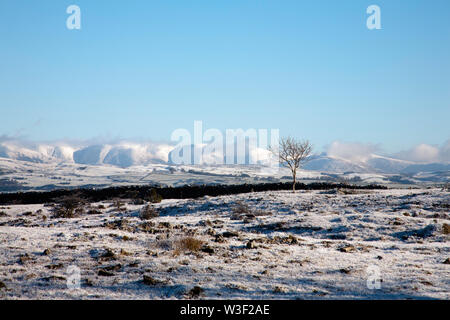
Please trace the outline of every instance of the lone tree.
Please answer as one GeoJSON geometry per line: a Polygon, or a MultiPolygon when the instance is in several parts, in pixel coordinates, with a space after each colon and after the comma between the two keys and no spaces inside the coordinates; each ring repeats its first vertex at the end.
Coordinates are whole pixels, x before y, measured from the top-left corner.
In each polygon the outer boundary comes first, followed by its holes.
{"type": "Polygon", "coordinates": [[[299,167],[306,162],[307,158],[312,152],[312,145],[308,140],[304,140],[300,141],[290,137],[280,139],[279,150],[275,150],[271,147],[270,149],[272,153],[279,157],[279,161],[282,166],[288,167],[291,171],[293,179],[293,192],[295,192],[296,177],[297,171],[299,167]]]}

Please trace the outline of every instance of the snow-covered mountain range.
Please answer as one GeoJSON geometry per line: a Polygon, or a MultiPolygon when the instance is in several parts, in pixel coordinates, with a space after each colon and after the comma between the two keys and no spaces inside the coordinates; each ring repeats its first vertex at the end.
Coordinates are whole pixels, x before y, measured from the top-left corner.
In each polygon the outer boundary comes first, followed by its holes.
{"type": "MultiPolygon", "coordinates": [[[[1,142],[0,147],[0,158],[37,163],[70,163],[88,165],[106,165],[127,168],[134,166],[145,166],[153,164],[173,164],[172,159],[174,152],[181,152],[172,145],[161,143],[135,143],[121,142],[113,144],[76,145],[62,144],[24,144],[16,142],[1,142]]],[[[362,158],[348,159],[325,153],[312,155],[303,168],[307,170],[340,173],[350,172],[363,173],[384,173],[393,174],[400,173],[411,174],[422,172],[450,171],[450,162],[421,162],[421,163],[384,156],[371,153],[362,158]]],[[[255,150],[247,151],[247,158],[251,157],[255,150]]]]}

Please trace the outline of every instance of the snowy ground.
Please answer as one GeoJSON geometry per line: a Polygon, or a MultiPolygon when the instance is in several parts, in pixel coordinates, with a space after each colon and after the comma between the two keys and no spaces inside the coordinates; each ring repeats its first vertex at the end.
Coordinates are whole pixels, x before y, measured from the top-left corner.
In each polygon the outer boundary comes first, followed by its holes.
{"type": "Polygon", "coordinates": [[[138,217],[142,205],[126,205],[126,211],[119,211],[108,202],[91,204],[91,208],[106,207],[95,214],[84,214],[76,218],[53,218],[50,206],[36,205],[20,205],[0,207],[0,299],[184,299],[188,298],[217,299],[422,299],[430,298],[450,299],[449,192],[438,189],[400,189],[350,192],[329,191],[267,192],[187,200],[164,200],[155,206],[160,216],[145,221],[138,217]],[[176,244],[187,236],[204,241],[199,251],[180,250],[176,244]],[[67,289],[67,283],[74,273],[70,266],[77,266],[81,272],[81,289],[67,289]],[[374,288],[380,278],[380,289],[374,288]]]}

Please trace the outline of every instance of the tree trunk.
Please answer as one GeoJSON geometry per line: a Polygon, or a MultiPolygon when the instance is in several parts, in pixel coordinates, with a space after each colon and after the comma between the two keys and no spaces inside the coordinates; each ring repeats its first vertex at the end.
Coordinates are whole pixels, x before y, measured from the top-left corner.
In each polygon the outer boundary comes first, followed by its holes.
{"type": "Polygon", "coordinates": [[[296,173],[294,169],[293,174],[293,183],[292,190],[293,188],[293,193],[295,193],[296,178],[296,173]]]}

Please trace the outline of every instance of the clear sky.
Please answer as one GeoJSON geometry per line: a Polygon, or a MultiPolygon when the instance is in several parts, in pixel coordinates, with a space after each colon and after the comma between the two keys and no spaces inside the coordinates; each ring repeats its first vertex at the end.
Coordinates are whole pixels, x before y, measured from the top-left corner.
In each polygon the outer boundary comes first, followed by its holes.
{"type": "Polygon", "coordinates": [[[388,151],[402,150],[419,143],[443,144],[450,136],[450,1],[380,0],[305,1],[225,0],[104,1],[98,0],[0,0],[0,135],[20,136],[33,140],[112,138],[169,140],[173,129],[182,128],[193,130],[193,120],[203,120],[205,128],[280,128],[281,134],[310,139],[315,146],[321,147],[334,140],[368,142],[381,145],[388,151]],[[81,30],[68,30],[66,7],[76,3],[81,9],[81,30]],[[381,9],[381,30],[368,30],[366,7],[376,3],[381,9]]]}

